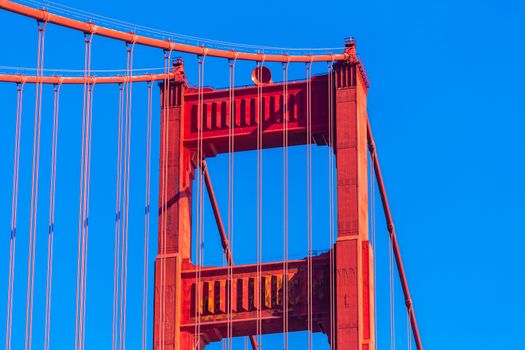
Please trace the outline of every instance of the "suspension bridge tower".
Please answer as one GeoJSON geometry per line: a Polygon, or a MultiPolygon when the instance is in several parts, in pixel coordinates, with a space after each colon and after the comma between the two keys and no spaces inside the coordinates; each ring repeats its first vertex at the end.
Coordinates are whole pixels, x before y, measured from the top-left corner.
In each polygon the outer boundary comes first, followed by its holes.
{"type": "MultiPolygon", "coordinates": [[[[207,89],[201,93],[187,86],[183,63],[179,60],[174,66],[175,78],[161,89],[161,148],[158,251],[155,269],[154,349],[190,350],[227,337],[227,320],[232,320],[232,336],[254,336],[259,317],[263,334],[283,332],[283,309],[288,311],[289,331],[308,330],[307,314],[311,303],[313,332],[325,332],[333,349],[374,349],[374,290],[372,274],[372,250],[368,239],[367,128],[367,94],[368,82],[362,64],[356,57],[355,42],[351,40],[346,43],[346,60],[335,63],[330,74],[311,77],[306,81],[289,83],[285,90],[282,84],[259,81],[252,87],[235,88],[233,106],[230,106],[230,90],[207,89]],[[228,267],[198,266],[192,262],[192,182],[197,171],[206,172],[205,163],[198,158],[199,139],[203,159],[228,152],[229,120],[234,122],[235,151],[253,150],[257,148],[256,130],[262,122],[262,148],[283,147],[284,115],[287,120],[289,145],[314,144],[331,146],[336,157],[337,199],[337,239],[329,252],[318,256],[288,262],[287,273],[283,269],[283,262],[262,263],[260,275],[255,265],[234,265],[230,276],[228,267]],[[309,258],[315,278],[311,300],[306,289],[309,258]],[[307,108],[311,108],[311,137],[307,129],[307,108]],[[200,279],[196,280],[196,269],[200,269],[200,279]],[[307,102],[307,94],[311,94],[311,102],[307,102]],[[262,115],[257,114],[259,102],[262,115]],[[202,124],[197,123],[202,116],[202,124]]],[[[228,250],[228,241],[222,244],[228,250]]]]}

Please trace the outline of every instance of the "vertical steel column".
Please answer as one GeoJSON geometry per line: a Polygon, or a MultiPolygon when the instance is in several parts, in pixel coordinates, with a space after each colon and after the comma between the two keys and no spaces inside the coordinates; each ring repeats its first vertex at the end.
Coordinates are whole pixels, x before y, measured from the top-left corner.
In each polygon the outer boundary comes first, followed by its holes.
{"type": "Polygon", "coordinates": [[[336,286],[335,334],[336,338],[333,342],[335,349],[373,349],[372,339],[373,329],[372,313],[373,307],[373,288],[370,276],[372,254],[368,237],[367,126],[367,116],[366,107],[367,87],[355,55],[355,43],[351,41],[346,45],[349,60],[335,64],[335,140],[334,151],[336,155],[337,177],[337,208],[338,236],[335,244],[336,286]]]}
{"type": "Polygon", "coordinates": [[[186,86],[182,62],[178,61],[174,67],[175,78],[167,82],[169,85],[167,89],[161,89],[161,138],[159,206],[158,254],[155,264],[154,319],[154,349],[168,349],[172,350],[191,349],[192,343],[192,338],[190,334],[180,332],[181,307],[180,303],[181,285],[181,270],[182,262],[191,258],[191,185],[190,179],[192,172],[190,153],[183,145],[183,138],[184,112],[183,97],[186,86]],[[164,92],[168,92],[168,96],[163,96],[164,92]]]}

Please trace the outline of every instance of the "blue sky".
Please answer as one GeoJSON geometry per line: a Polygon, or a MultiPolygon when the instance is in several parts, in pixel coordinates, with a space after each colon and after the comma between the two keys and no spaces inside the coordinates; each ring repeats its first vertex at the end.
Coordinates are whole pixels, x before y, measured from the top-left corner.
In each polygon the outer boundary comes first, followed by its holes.
{"type": "MultiPolygon", "coordinates": [[[[188,2],[93,1],[80,3],[66,0],[62,3],[102,15],[173,32],[233,42],[289,47],[340,47],[345,36],[356,36],[358,52],[365,64],[370,81],[368,107],[425,349],[525,349],[525,280],[523,204],[525,106],[523,99],[525,49],[524,6],[521,1],[377,1],[314,3],[273,1],[188,2]]],[[[94,102],[92,187],[88,279],[86,349],[105,349],[111,346],[111,316],[117,88],[97,86],[94,102]]],[[[73,343],[81,99],[81,88],[63,88],[59,140],[54,283],[51,348],[70,349],[73,343]]],[[[142,236],[144,191],[145,85],[137,85],[134,89],[130,271],[134,271],[129,281],[128,349],[139,349],[142,272],[142,236]]],[[[23,347],[27,244],[31,174],[31,149],[34,88],[26,87],[23,124],[13,348],[23,347]]],[[[12,165],[16,89],[13,84],[0,84],[0,139],[0,233],[0,307],[1,323],[5,318],[12,165]]],[[[51,87],[44,88],[41,170],[34,329],[34,346],[42,345],[51,121],[51,87]]],[[[236,238],[234,252],[237,262],[254,261],[255,203],[248,194],[255,194],[255,154],[237,154],[236,238]]],[[[34,67],[36,63],[36,22],[2,11],[0,15],[0,66],[34,67]]],[[[270,203],[281,203],[280,150],[265,152],[264,188],[273,189],[265,193],[265,260],[279,259],[281,250],[271,232],[280,232],[280,207],[270,203]]],[[[83,60],[82,34],[52,26],[47,29],[45,67],[81,69],[83,60]]],[[[386,233],[380,209],[377,213],[378,349],[388,349],[388,269],[386,233]]],[[[314,231],[316,248],[326,249],[326,148],[314,149],[314,231]]],[[[125,44],[96,37],[93,46],[93,69],[121,69],[125,67],[125,44]]],[[[222,210],[226,214],[226,158],[218,157],[208,163],[222,210]]],[[[294,241],[290,254],[304,255],[304,204],[290,210],[294,241]]],[[[206,263],[220,263],[219,246],[210,209],[206,209],[206,263]]],[[[206,85],[227,86],[228,72],[225,60],[209,59],[206,68],[206,85]]],[[[162,51],[137,47],[135,63],[136,68],[162,67],[162,51]]],[[[152,204],[158,199],[158,105],[154,105],[152,204]]],[[[396,287],[397,348],[406,348],[405,321],[400,289],[396,287]]],[[[291,175],[300,180],[304,174],[304,147],[290,149],[291,175]]],[[[304,203],[304,184],[299,180],[291,184],[290,195],[298,203],[304,203]]],[[[238,84],[248,84],[252,63],[241,63],[237,73],[238,84]]],[[[195,57],[184,56],[190,81],[196,82],[195,57]]],[[[156,222],[152,222],[150,247],[152,258],[156,249],[156,222]]],[[[292,349],[304,348],[305,334],[294,335],[292,349]]],[[[266,347],[280,347],[280,336],[265,338],[266,347]]],[[[304,77],[304,65],[294,66],[291,79],[304,77]]],[[[316,348],[323,349],[324,337],[315,336],[316,348]]],[[[313,66],[316,73],[326,72],[324,63],[313,66]]],[[[280,79],[280,66],[271,66],[276,80],[280,79]]],[[[154,88],[154,101],[158,101],[158,88],[154,88]]],[[[4,334],[0,331],[0,343],[4,344],[4,334]]]]}

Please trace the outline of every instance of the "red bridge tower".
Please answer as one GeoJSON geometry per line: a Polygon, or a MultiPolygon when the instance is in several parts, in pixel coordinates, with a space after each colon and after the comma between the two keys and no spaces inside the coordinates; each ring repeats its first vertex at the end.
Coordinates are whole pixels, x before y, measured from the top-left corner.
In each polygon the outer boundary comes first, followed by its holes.
{"type": "MultiPolygon", "coordinates": [[[[199,285],[195,279],[195,266],[191,261],[191,223],[192,181],[195,171],[197,142],[198,93],[187,86],[182,64],[174,66],[176,77],[169,82],[169,102],[161,95],[163,117],[161,128],[161,155],[159,213],[159,243],[155,271],[154,349],[190,350],[194,348],[195,339],[199,339],[199,347],[226,337],[227,313],[228,267],[203,267],[199,285]],[[195,305],[200,308],[200,334],[195,335],[195,305]],[[199,294],[202,300],[194,300],[199,294]]],[[[352,42],[346,49],[349,59],[335,64],[333,69],[334,139],[333,149],[336,156],[337,200],[337,240],[332,248],[335,258],[335,293],[330,295],[330,262],[328,253],[313,258],[313,271],[316,282],[313,286],[313,331],[326,333],[334,349],[343,350],[374,349],[374,290],[372,274],[373,253],[368,238],[367,129],[367,81],[362,65],[355,57],[355,46],[352,42]],[[330,324],[330,299],[335,303],[335,324],[330,324]]],[[[311,77],[312,139],[307,139],[306,116],[306,81],[289,83],[287,96],[283,96],[283,84],[263,85],[263,116],[259,122],[256,113],[257,87],[235,88],[234,113],[235,150],[256,149],[257,126],[260,121],[264,124],[263,148],[282,147],[282,106],[288,106],[289,145],[312,143],[328,144],[328,90],[329,79],[326,75],[311,77]]],[[[246,336],[255,334],[257,312],[262,315],[262,333],[282,333],[282,290],[285,283],[288,287],[289,331],[307,330],[307,259],[290,261],[288,275],[284,275],[282,262],[262,264],[262,278],[258,279],[256,265],[236,265],[233,269],[232,290],[233,336],[246,336]],[[263,300],[257,300],[259,294],[263,300]]],[[[203,129],[202,133],[204,158],[228,152],[229,110],[229,90],[204,89],[202,107],[203,129]]]]}

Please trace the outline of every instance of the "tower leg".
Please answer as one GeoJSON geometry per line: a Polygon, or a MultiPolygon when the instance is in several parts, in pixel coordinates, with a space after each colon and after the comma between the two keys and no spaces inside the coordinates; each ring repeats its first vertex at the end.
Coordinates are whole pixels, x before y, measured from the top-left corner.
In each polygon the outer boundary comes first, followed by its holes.
{"type": "Polygon", "coordinates": [[[182,74],[182,67],[174,66],[175,79],[170,81],[167,89],[161,88],[161,143],[160,166],[159,206],[158,254],[155,265],[154,339],[154,349],[165,350],[188,350],[193,348],[191,335],[180,331],[181,313],[181,290],[182,286],[181,279],[182,264],[189,261],[191,257],[191,170],[190,153],[183,145],[183,94],[185,87],[185,80],[182,74]]]}
{"type": "Polygon", "coordinates": [[[370,276],[370,252],[368,238],[367,132],[366,87],[355,62],[342,62],[335,66],[335,99],[336,103],[335,132],[336,138],[334,148],[336,155],[337,179],[338,237],[335,245],[336,261],[336,308],[335,343],[338,350],[370,349],[372,326],[371,310],[373,310],[372,287],[370,276]]]}

